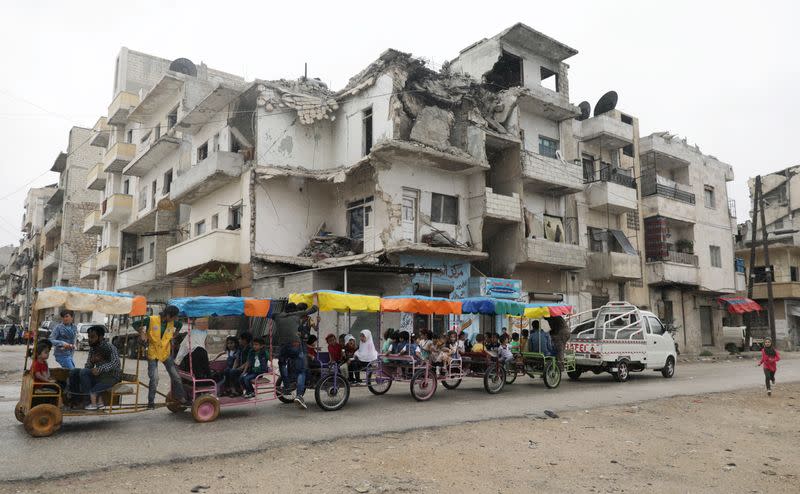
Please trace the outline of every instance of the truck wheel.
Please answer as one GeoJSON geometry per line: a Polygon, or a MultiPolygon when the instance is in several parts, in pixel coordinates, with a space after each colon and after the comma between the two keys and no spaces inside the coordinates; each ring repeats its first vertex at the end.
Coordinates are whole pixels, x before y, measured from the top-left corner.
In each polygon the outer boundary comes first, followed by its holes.
{"type": "Polygon", "coordinates": [[[619,382],[626,382],[629,378],[629,371],[628,364],[626,360],[621,360],[616,363],[617,371],[612,373],[614,379],[619,382]]]}
{"type": "Polygon", "coordinates": [[[581,375],[582,375],[582,371],[575,370],[577,371],[571,371],[567,372],[567,374],[570,380],[575,381],[579,380],[581,375]]]}
{"type": "Polygon", "coordinates": [[[675,368],[675,361],[671,355],[667,360],[665,366],[661,370],[662,376],[665,378],[671,378],[674,376],[675,368]]]}

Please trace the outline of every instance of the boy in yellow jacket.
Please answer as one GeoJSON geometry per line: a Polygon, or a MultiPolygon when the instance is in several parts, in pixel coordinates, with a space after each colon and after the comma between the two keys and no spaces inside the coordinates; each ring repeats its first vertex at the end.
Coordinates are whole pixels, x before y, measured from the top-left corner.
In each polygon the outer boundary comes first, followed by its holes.
{"type": "Polygon", "coordinates": [[[158,384],[158,363],[162,362],[170,378],[171,384],[172,398],[185,405],[186,400],[182,382],[171,354],[171,346],[174,336],[182,327],[181,322],[176,320],[180,309],[169,304],[159,316],[149,316],[133,323],[133,327],[139,331],[141,341],[147,343],[148,375],[149,380],[148,387],[148,409],[155,409],[154,403],[158,384]]]}

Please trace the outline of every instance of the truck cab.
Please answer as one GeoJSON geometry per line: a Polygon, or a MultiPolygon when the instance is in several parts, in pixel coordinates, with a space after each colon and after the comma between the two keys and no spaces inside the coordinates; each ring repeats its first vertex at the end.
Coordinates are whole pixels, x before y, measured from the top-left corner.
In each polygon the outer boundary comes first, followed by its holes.
{"type": "Polygon", "coordinates": [[[627,302],[612,302],[592,311],[575,315],[570,320],[571,336],[566,348],[576,353],[576,370],[568,374],[571,379],[577,380],[583,372],[591,371],[596,374],[607,372],[611,373],[617,381],[624,382],[629,378],[630,372],[639,372],[648,369],[661,372],[664,377],[670,378],[674,375],[676,356],[675,344],[671,334],[655,314],[642,310],[627,302]]]}

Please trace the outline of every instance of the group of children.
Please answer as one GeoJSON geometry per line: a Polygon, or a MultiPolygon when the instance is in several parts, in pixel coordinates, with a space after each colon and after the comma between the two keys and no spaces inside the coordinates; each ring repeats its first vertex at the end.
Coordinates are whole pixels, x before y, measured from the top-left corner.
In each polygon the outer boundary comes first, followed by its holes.
{"type": "Polygon", "coordinates": [[[258,337],[254,338],[248,331],[240,334],[238,338],[234,336],[227,336],[226,341],[226,350],[216,357],[226,355],[226,367],[220,377],[222,378],[219,384],[220,394],[233,397],[242,396],[249,399],[255,397],[254,381],[259,375],[269,371],[270,355],[266,348],[266,343],[264,339],[258,337]]]}

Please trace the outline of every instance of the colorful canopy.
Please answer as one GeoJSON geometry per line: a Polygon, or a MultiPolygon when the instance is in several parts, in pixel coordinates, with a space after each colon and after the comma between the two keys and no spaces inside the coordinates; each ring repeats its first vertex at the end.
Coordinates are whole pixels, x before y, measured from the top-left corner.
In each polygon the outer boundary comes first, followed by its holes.
{"type": "Polygon", "coordinates": [[[727,305],[728,312],[732,314],[741,314],[756,311],[761,311],[762,307],[758,303],[751,299],[742,297],[719,297],[718,299],[719,303],[727,305]]]}
{"type": "Polygon", "coordinates": [[[433,314],[439,315],[462,314],[462,303],[461,301],[435,297],[415,296],[390,296],[381,298],[381,311],[386,312],[402,312],[429,315],[433,314]]]}
{"type": "Polygon", "coordinates": [[[229,316],[237,316],[266,317],[270,311],[270,299],[260,299],[226,296],[213,297],[211,296],[200,296],[171,299],[168,304],[178,307],[182,316],[190,317],[229,316]]]}
{"type": "Polygon", "coordinates": [[[121,314],[127,314],[133,316],[145,315],[147,310],[145,297],[114,292],[73,287],[58,286],[37,290],[34,308],[36,310],[59,307],[79,311],[96,311],[114,315],[121,314]]]}
{"type": "Polygon", "coordinates": [[[353,312],[379,312],[381,309],[381,299],[377,296],[373,296],[352,294],[336,291],[323,290],[311,292],[290,294],[289,301],[296,304],[303,303],[309,306],[317,305],[320,311],[353,312]]]}
{"type": "Polygon", "coordinates": [[[525,304],[511,300],[497,299],[486,297],[473,297],[467,298],[461,300],[463,313],[494,315],[500,315],[521,316],[524,314],[525,304]]]}
{"type": "Polygon", "coordinates": [[[571,313],[574,307],[566,305],[553,303],[530,303],[525,305],[524,317],[532,319],[561,316],[567,315],[571,313]]]}

